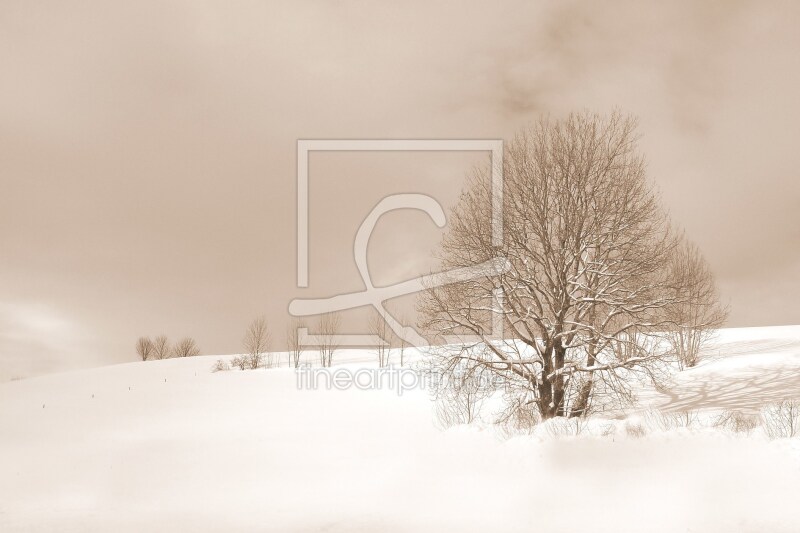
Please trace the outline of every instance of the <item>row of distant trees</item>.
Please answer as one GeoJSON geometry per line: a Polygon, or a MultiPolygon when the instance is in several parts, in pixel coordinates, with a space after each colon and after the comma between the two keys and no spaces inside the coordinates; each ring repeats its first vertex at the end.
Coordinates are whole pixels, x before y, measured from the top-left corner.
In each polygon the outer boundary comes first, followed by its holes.
{"type": "MultiPolygon", "coordinates": [[[[244,353],[236,356],[230,361],[232,365],[242,370],[273,367],[280,363],[276,358],[276,354],[270,351],[272,343],[272,334],[266,318],[262,316],[253,320],[248,327],[243,338],[244,353]]],[[[336,336],[339,330],[340,320],[339,316],[333,313],[328,313],[320,316],[318,326],[320,332],[318,336],[321,341],[318,346],[321,366],[328,367],[332,366],[334,352],[340,347],[336,341],[336,336]]],[[[299,329],[307,326],[305,321],[298,318],[291,323],[287,331],[288,362],[290,367],[299,367],[302,354],[307,348],[301,341],[299,329]]],[[[225,370],[230,367],[225,361],[219,360],[215,366],[215,370],[225,370]]]]}
{"type": "Polygon", "coordinates": [[[136,351],[138,356],[142,361],[173,358],[191,357],[199,355],[200,351],[194,339],[190,337],[185,337],[173,345],[166,336],[162,335],[152,339],[148,337],[141,337],[137,340],[136,347],[136,351]]]}
{"type": "MultiPolygon", "coordinates": [[[[253,319],[246,330],[242,341],[244,352],[231,360],[232,365],[243,370],[277,366],[279,362],[270,350],[272,343],[272,333],[264,316],[253,319]]],[[[174,357],[189,357],[199,355],[200,351],[194,339],[187,337],[172,345],[166,336],[162,335],[152,339],[148,337],[140,337],[136,344],[136,351],[139,358],[144,361],[163,359],[174,357]]],[[[340,329],[340,315],[333,313],[327,313],[319,316],[316,326],[317,343],[314,347],[318,349],[320,366],[325,367],[332,366],[335,352],[341,347],[336,340],[340,329]]],[[[380,368],[389,365],[390,345],[395,344],[399,347],[399,363],[403,365],[406,345],[405,341],[396,337],[380,315],[376,314],[369,321],[369,332],[385,342],[375,347],[375,351],[380,368]]],[[[290,367],[299,367],[303,353],[311,347],[302,343],[299,330],[309,326],[303,318],[295,318],[289,326],[287,332],[288,363],[290,367]]]]}
{"type": "MultiPolygon", "coordinates": [[[[244,353],[233,358],[232,364],[242,370],[276,366],[279,362],[270,350],[272,342],[272,334],[266,318],[262,316],[252,321],[246,330],[243,340],[244,353]]],[[[336,335],[339,331],[340,317],[332,312],[320,316],[318,327],[320,332],[318,336],[322,340],[318,347],[321,366],[328,367],[332,365],[334,353],[339,347],[336,341],[336,335]]],[[[307,327],[305,321],[301,319],[295,319],[289,327],[287,333],[287,343],[289,358],[289,366],[297,368],[300,364],[301,356],[306,347],[302,344],[299,332],[299,328],[307,327]]]]}
{"type": "MultiPolygon", "coordinates": [[[[368,325],[369,333],[384,342],[374,347],[379,367],[387,367],[390,362],[390,347],[394,345],[398,346],[400,366],[404,365],[404,356],[407,342],[403,339],[396,336],[382,316],[376,313],[370,318],[368,325]]],[[[316,327],[317,347],[319,351],[319,362],[322,367],[332,367],[334,353],[340,347],[337,341],[337,337],[340,329],[340,316],[334,313],[327,313],[320,316],[316,327]]],[[[309,347],[302,345],[299,330],[308,326],[303,319],[297,318],[291,322],[287,332],[287,342],[290,366],[297,368],[300,364],[301,354],[309,347]]]]}
{"type": "MultiPolygon", "coordinates": [[[[244,353],[233,358],[232,364],[243,370],[275,366],[278,362],[270,351],[272,336],[267,320],[263,316],[253,320],[248,327],[243,338],[244,353]]],[[[152,339],[148,337],[140,337],[136,343],[136,355],[143,361],[198,356],[200,351],[194,339],[190,337],[183,338],[173,345],[166,336],[161,335],[152,339]]],[[[336,335],[339,331],[340,317],[330,312],[321,316],[319,320],[319,337],[323,339],[319,346],[320,364],[325,367],[332,366],[334,352],[340,347],[336,342],[336,335]]],[[[287,335],[290,366],[299,367],[300,359],[306,347],[302,345],[297,328],[307,327],[305,321],[297,318],[289,328],[287,335]]]]}
{"type": "MultiPolygon", "coordinates": [[[[334,313],[327,313],[319,316],[317,327],[319,343],[317,347],[319,351],[319,362],[322,367],[328,367],[332,366],[334,353],[339,347],[337,336],[340,326],[340,316],[334,313]]],[[[302,355],[308,347],[302,343],[299,330],[309,326],[303,318],[295,318],[290,324],[287,331],[287,344],[289,356],[289,365],[295,368],[299,367],[302,355]]]]}

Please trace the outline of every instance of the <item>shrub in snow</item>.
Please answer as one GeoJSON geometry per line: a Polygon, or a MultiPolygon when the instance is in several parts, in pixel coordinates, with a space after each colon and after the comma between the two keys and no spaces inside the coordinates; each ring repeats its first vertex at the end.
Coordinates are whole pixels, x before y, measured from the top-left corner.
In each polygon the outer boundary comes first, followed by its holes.
{"type": "Polygon", "coordinates": [[[647,429],[653,430],[668,431],[678,428],[687,428],[695,426],[698,422],[698,419],[696,411],[665,412],[654,410],[646,413],[641,421],[647,429]]]}
{"type": "Polygon", "coordinates": [[[227,361],[226,361],[222,359],[218,359],[212,368],[212,372],[226,371],[230,370],[230,366],[227,361]]]}
{"type": "Polygon", "coordinates": [[[800,432],[800,400],[793,399],[791,400],[784,400],[765,406],[762,410],[761,416],[765,432],[769,438],[789,438],[797,436],[800,432]]]}
{"type": "Polygon", "coordinates": [[[460,368],[455,368],[439,381],[435,383],[433,392],[437,400],[435,412],[440,427],[447,428],[455,425],[468,424],[478,421],[484,403],[492,392],[475,374],[462,372],[460,368]]]}
{"type": "Polygon", "coordinates": [[[263,354],[259,353],[249,353],[246,357],[247,368],[252,369],[257,369],[264,366],[264,359],[263,354]]]}
{"type": "Polygon", "coordinates": [[[438,399],[435,406],[435,413],[439,427],[445,429],[453,426],[472,423],[478,421],[481,405],[483,401],[476,393],[470,392],[454,392],[438,399]]]}
{"type": "Polygon", "coordinates": [[[231,360],[231,364],[236,367],[237,367],[241,370],[246,370],[249,366],[249,361],[247,355],[238,355],[231,360]]]}
{"type": "Polygon", "coordinates": [[[635,438],[641,438],[647,435],[647,431],[641,419],[629,419],[625,421],[624,427],[625,433],[628,437],[635,438]]]}
{"type": "Polygon", "coordinates": [[[604,437],[611,437],[615,435],[617,430],[617,426],[612,423],[608,423],[601,426],[601,430],[600,434],[604,437]]]}
{"type": "Polygon", "coordinates": [[[562,417],[557,417],[545,421],[541,425],[542,429],[546,432],[547,435],[553,438],[557,438],[567,436],[576,436],[582,433],[586,426],[586,419],[582,417],[574,417],[570,418],[562,417]]]}
{"type": "Polygon", "coordinates": [[[732,411],[726,410],[721,413],[714,423],[714,427],[723,428],[736,433],[750,433],[758,426],[760,421],[758,416],[756,415],[742,413],[741,411],[732,411]]]}
{"type": "Polygon", "coordinates": [[[505,408],[499,413],[495,422],[502,433],[509,437],[518,434],[532,434],[537,426],[542,422],[538,407],[525,396],[513,396],[509,394],[505,399],[505,408]]]}

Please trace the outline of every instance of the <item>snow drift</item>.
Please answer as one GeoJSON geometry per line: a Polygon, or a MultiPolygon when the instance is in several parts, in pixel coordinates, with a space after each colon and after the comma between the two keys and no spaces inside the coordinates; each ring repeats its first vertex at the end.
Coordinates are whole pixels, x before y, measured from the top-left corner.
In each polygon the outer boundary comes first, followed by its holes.
{"type": "MultiPolygon", "coordinates": [[[[601,436],[589,431],[573,437],[520,436],[504,439],[483,426],[462,426],[443,431],[436,427],[431,400],[423,390],[399,395],[390,390],[297,390],[295,372],[286,368],[250,371],[211,372],[216,356],[117,365],[0,384],[0,531],[548,531],[703,531],[797,531],[800,526],[800,448],[796,439],[770,440],[758,435],[742,436],[705,428],[652,431],[640,438],[617,430],[601,436]]],[[[676,377],[671,395],[653,394],[642,401],[669,410],[717,408],[757,409],[763,403],[800,389],[800,327],[725,330],[700,366],[676,377]]],[[[345,349],[334,357],[355,367],[374,364],[371,352],[345,349]]]]}

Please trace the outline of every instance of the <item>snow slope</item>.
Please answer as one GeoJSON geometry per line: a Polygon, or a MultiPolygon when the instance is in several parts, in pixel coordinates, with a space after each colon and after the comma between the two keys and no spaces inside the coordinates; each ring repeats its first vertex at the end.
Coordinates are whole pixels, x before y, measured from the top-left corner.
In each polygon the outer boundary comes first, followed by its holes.
{"type": "Polygon", "coordinates": [[[724,329],[704,351],[703,358],[698,366],[676,375],[668,393],[659,398],[649,398],[647,403],[664,411],[684,411],[688,409],[706,409],[715,408],[739,410],[743,412],[757,412],[764,404],[787,398],[800,398],[800,327],[796,326],[724,329]]]}
{"type": "MultiPolygon", "coordinates": [[[[294,371],[286,369],[210,373],[216,356],[111,366],[0,384],[0,531],[366,531],[607,531],[788,532],[800,530],[800,450],[795,442],[728,435],[706,430],[657,433],[636,439],[620,433],[607,437],[539,438],[525,435],[502,441],[491,431],[466,426],[440,431],[434,423],[431,403],[423,390],[399,395],[390,390],[297,390],[294,371]]],[[[799,391],[800,327],[725,330],[700,366],[676,377],[674,397],[660,396],[649,399],[669,409],[732,406],[752,408],[786,390],[799,391]]],[[[352,368],[373,365],[371,353],[351,350],[338,355],[352,368]]]]}

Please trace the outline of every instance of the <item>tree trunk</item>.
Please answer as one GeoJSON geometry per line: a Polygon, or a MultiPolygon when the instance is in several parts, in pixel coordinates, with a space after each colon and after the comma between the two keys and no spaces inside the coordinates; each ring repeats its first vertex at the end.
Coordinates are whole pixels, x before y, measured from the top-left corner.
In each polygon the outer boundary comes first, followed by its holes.
{"type": "Polygon", "coordinates": [[[575,417],[581,417],[586,415],[590,396],[593,385],[593,381],[590,377],[582,386],[575,404],[571,410],[569,416],[570,418],[575,417]]]}
{"type": "MultiPolygon", "coordinates": [[[[563,374],[558,374],[553,380],[553,405],[554,416],[565,416],[564,399],[565,380],[563,374]]],[[[566,350],[559,340],[553,347],[554,357],[554,371],[562,370],[564,366],[566,350]]]]}

